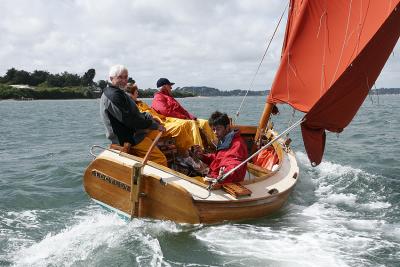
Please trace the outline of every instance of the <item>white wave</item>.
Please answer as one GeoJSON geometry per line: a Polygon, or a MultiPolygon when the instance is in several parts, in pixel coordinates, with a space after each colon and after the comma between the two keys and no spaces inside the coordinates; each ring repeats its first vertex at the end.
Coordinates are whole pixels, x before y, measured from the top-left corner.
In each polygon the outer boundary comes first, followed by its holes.
{"type": "MultiPolygon", "coordinates": [[[[329,203],[317,202],[304,209],[302,214],[303,218],[298,218],[298,227],[304,231],[309,231],[307,234],[316,239],[330,250],[335,252],[346,264],[353,265],[359,261],[366,258],[371,251],[375,251],[390,246],[395,246],[396,242],[386,241],[388,240],[379,237],[388,233],[385,220],[369,219],[354,219],[354,214],[350,211],[345,211],[329,203]]],[[[397,233],[400,234],[400,229],[397,233]]],[[[348,204],[347,200],[345,203],[348,204]]]]}
{"type": "Polygon", "coordinates": [[[122,226],[120,219],[98,214],[93,217],[79,223],[57,234],[49,234],[41,241],[19,251],[15,255],[14,259],[17,266],[19,265],[23,266],[26,265],[35,266],[46,265],[52,263],[56,265],[68,265],[74,262],[74,261],[86,259],[91,251],[100,244],[106,243],[107,245],[112,246],[115,241],[114,237],[116,231],[111,229],[117,226],[122,226]],[[99,229],[103,229],[99,235],[99,229]]]}
{"type": "Polygon", "coordinates": [[[315,194],[319,197],[319,201],[336,205],[340,204],[344,204],[350,207],[356,207],[357,209],[368,210],[373,210],[386,209],[392,206],[390,203],[383,201],[387,198],[378,192],[380,190],[368,190],[368,184],[371,183],[377,179],[376,175],[368,173],[363,170],[326,161],[321,162],[321,164],[316,167],[311,167],[306,154],[297,151],[296,156],[303,167],[301,171],[305,172],[305,174],[300,174],[300,176],[311,180],[316,185],[315,194]],[[361,188],[358,194],[350,193],[345,192],[354,187],[354,183],[364,183],[367,189],[361,188]]]}
{"type": "Polygon", "coordinates": [[[351,219],[347,221],[347,224],[353,229],[360,231],[366,231],[375,232],[384,226],[384,221],[380,220],[352,219],[351,219]]]}
{"type": "Polygon", "coordinates": [[[329,206],[324,203],[320,202],[317,202],[303,209],[302,215],[313,218],[319,218],[324,217],[328,218],[332,217],[333,218],[337,218],[342,212],[337,209],[333,206],[329,206]]]}
{"type": "MultiPolygon", "coordinates": [[[[4,225],[0,229],[0,244],[4,239],[6,242],[4,248],[4,252],[12,253],[17,250],[24,245],[33,243],[27,234],[27,231],[34,231],[39,228],[38,215],[38,210],[25,210],[27,211],[17,212],[11,211],[0,215],[0,225],[4,225]]],[[[5,258],[10,258],[6,256],[5,258]]]]}
{"type": "Polygon", "coordinates": [[[299,224],[301,226],[305,224],[309,224],[314,231],[319,231],[323,232],[327,231],[340,233],[342,235],[347,235],[349,236],[361,234],[360,231],[367,231],[372,233],[376,233],[382,231],[385,224],[385,220],[365,219],[354,219],[351,212],[341,210],[334,206],[329,206],[323,203],[316,203],[304,209],[302,215],[306,217],[303,222],[299,224]]]}
{"type": "Polygon", "coordinates": [[[158,240],[151,235],[151,233],[166,231],[176,231],[171,223],[150,223],[143,220],[134,220],[129,223],[112,213],[104,213],[97,210],[84,215],[76,216],[79,220],[77,223],[56,234],[49,233],[44,239],[27,247],[15,252],[13,259],[15,266],[70,266],[86,260],[100,251],[106,250],[112,248],[117,248],[126,243],[134,242],[135,245],[132,251],[137,263],[144,266],[148,265],[155,266],[168,265],[163,260],[163,254],[158,240]],[[150,229],[149,233],[142,229],[150,229]],[[158,230],[156,224],[160,227],[158,230]]]}
{"type": "MultiPolygon", "coordinates": [[[[318,177],[323,178],[329,178],[340,177],[345,176],[350,174],[355,177],[365,172],[359,169],[351,167],[352,166],[345,166],[327,161],[322,161],[318,166],[314,167],[310,166],[309,160],[306,154],[302,152],[296,152],[296,157],[299,161],[299,163],[305,167],[309,171],[311,170],[317,173],[318,177]]],[[[374,175],[369,174],[372,176],[374,175]]]]}
{"type": "Polygon", "coordinates": [[[341,194],[331,193],[325,199],[325,200],[327,203],[336,204],[345,204],[349,206],[356,206],[357,196],[353,194],[347,194],[339,193],[341,194]]]}
{"type": "Polygon", "coordinates": [[[171,221],[162,221],[156,220],[158,221],[152,220],[140,219],[141,222],[143,222],[142,229],[145,232],[150,234],[154,236],[157,236],[166,232],[175,233],[181,232],[182,230],[182,226],[171,221]]]}
{"type": "Polygon", "coordinates": [[[2,218],[2,222],[9,226],[13,225],[14,227],[19,228],[30,229],[39,228],[38,215],[37,216],[38,211],[36,210],[24,210],[26,211],[18,212],[8,212],[5,214],[8,218],[2,218]]]}
{"type": "Polygon", "coordinates": [[[210,227],[195,233],[195,237],[203,242],[207,245],[209,250],[229,260],[229,264],[235,265],[262,266],[348,266],[337,251],[323,242],[324,240],[318,237],[317,233],[310,232],[306,233],[291,233],[285,230],[278,230],[262,227],[235,225],[223,225],[225,226],[210,227]]]}
{"type": "Polygon", "coordinates": [[[391,207],[392,205],[390,203],[379,201],[375,201],[377,202],[372,202],[360,205],[361,208],[365,210],[374,210],[387,209],[391,207]]]}
{"type": "MultiPolygon", "coordinates": [[[[392,238],[398,241],[398,247],[400,248],[400,223],[395,223],[397,224],[386,224],[382,227],[383,229],[384,235],[387,237],[392,238]]],[[[400,254],[400,249],[399,251],[400,254]]]]}

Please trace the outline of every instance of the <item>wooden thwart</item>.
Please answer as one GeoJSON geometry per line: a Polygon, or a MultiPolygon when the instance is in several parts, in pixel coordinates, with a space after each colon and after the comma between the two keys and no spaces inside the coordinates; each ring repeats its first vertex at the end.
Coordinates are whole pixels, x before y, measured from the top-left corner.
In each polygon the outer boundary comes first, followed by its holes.
{"type": "Polygon", "coordinates": [[[250,196],[252,193],[249,189],[240,184],[236,183],[226,183],[228,184],[223,184],[222,187],[226,192],[237,198],[246,196],[250,196]]]}

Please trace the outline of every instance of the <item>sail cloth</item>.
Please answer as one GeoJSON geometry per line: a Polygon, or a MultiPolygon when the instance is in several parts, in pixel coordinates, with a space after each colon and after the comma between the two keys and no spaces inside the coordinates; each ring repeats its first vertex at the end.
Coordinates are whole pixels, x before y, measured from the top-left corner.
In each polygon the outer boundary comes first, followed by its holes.
{"type": "Polygon", "coordinates": [[[325,130],[340,132],[348,125],[355,115],[377,78],[394,47],[400,35],[400,0],[384,0],[380,1],[370,0],[291,0],[288,20],[282,52],[280,64],[267,101],[271,103],[286,103],[298,110],[306,113],[302,128],[303,141],[309,158],[312,163],[317,164],[321,162],[325,145],[325,130]]]}

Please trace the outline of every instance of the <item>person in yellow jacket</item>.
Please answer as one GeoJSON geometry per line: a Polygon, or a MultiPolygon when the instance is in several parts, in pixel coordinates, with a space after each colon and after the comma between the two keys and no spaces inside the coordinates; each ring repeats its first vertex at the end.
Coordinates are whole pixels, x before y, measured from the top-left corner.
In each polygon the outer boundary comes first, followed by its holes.
{"type": "Polygon", "coordinates": [[[175,138],[178,151],[182,153],[187,151],[191,146],[195,145],[199,145],[204,148],[207,144],[204,144],[201,136],[199,124],[200,124],[203,132],[208,140],[206,141],[213,143],[216,139],[215,135],[206,120],[196,119],[198,120],[190,120],[168,117],[158,113],[144,102],[139,100],[138,99],[138,88],[136,84],[127,84],[126,91],[131,97],[135,102],[140,111],[149,113],[152,117],[160,122],[164,126],[166,130],[163,136],[166,136],[175,138]]]}

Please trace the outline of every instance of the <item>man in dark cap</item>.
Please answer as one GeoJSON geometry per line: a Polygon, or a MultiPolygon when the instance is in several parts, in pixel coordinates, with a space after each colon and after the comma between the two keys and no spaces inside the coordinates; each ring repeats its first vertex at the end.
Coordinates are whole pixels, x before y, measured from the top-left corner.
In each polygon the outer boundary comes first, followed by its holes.
{"type": "MultiPolygon", "coordinates": [[[[196,128],[199,128],[204,135],[205,135],[207,139],[207,143],[212,143],[216,138],[209,125],[207,120],[198,119],[181,106],[179,102],[172,96],[172,87],[175,83],[171,82],[166,78],[160,78],[157,82],[157,86],[160,90],[154,96],[151,107],[158,113],[163,115],[167,117],[179,118],[180,119],[193,120],[193,128],[192,132],[196,132],[196,128]]],[[[204,146],[200,140],[202,148],[204,146]]]]}
{"type": "Polygon", "coordinates": [[[170,82],[167,78],[160,78],[157,82],[157,86],[160,90],[154,96],[152,104],[152,108],[159,113],[165,116],[183,119],[187,119],[196,120],[196,117],[183,108],[180,104],[172,95],[172,87],[175,83],[170,82]]]}

